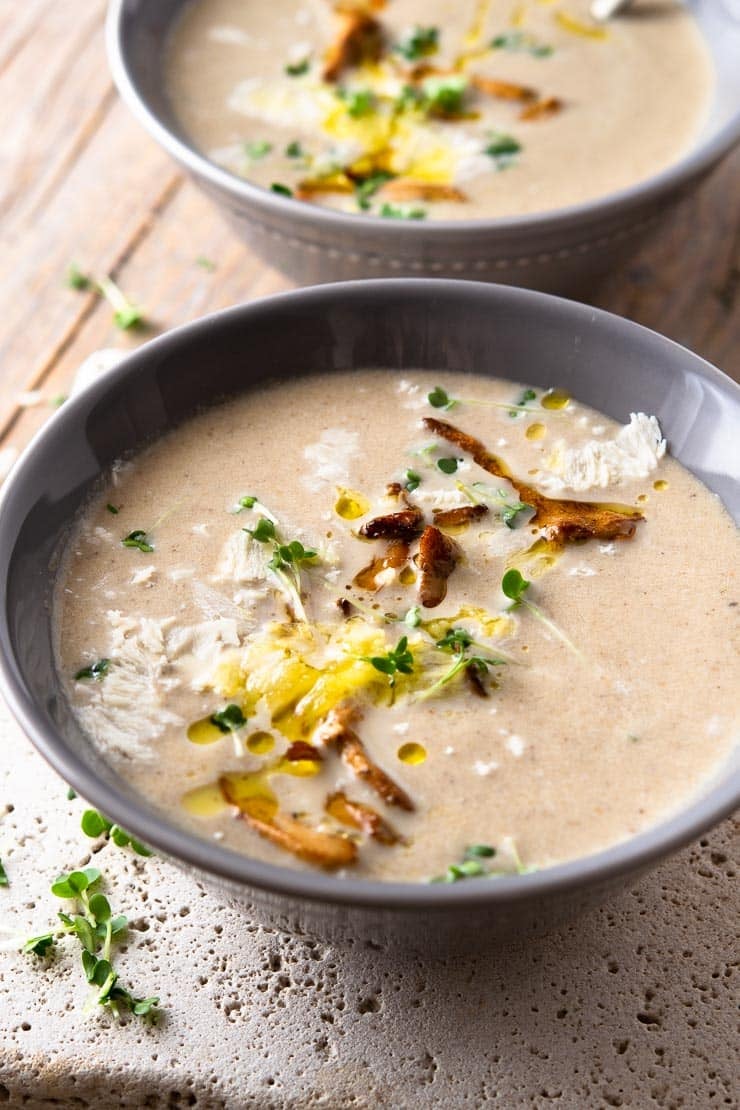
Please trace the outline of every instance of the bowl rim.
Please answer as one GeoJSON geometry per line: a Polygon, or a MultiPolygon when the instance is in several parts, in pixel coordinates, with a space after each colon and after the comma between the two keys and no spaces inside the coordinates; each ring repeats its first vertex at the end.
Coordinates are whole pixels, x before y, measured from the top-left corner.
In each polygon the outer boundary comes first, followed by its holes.
{"type": "Polygon", "coordinates": [[[538,232],[543,235],[574,224],[605,220],[632,208],[647,204],[707,171],[740,142],[740,106],[713,137],[690,148],[683,156],[660,171],[630,186],[581,203],[517,216],[475,219],[415,221],[387,221],[360,213],[346,213],[280,195],[222,169],[164,124],[151,108],[135,82],[124,42],[123,29],[127,0],[109,0],[105,33],[108,64],[117,90],[133,114],[156,141],[191,173],[238,200],[294,222],[297,228],[316,230],[317,225],[335,226],[336,231],[353,229],[360,234],[369,232],[403,240],[421,237],[436,240],[451,234],[478,236],[483,231],[519,234],[538,232]]]}
{"type": "MultiPolygon", "coordinates": [[[[329,874],[259,861],[180,828],[97,775],[46,721],[28,691],[12,648],[8,618],[7,578],[0,583],[0,690],[17,721],[40,753],[78,794],[158,851],[209,876],[239,887],[328,905],[394,911],[423,908],[435,913],[465,906],[492,909],[524,900],[537,900],[613,882],[624,876],[641,871],[704,833],[740,805],[740,768],[727,767],[714,784],[680,811],[610,848],[532,873],[489,880],[470,879],[460,884],[431,884],[337,877],[329,874]]],[[[11,501],[23,500],[27,472],[33,469],[36,456],[64,436],[66,425],[73,425],[106,395],[111,386],[139,372],[149,359],[177,352],[194,335],[242,318],[248,328],[250,318],[283,306],[288,313],[295,302],[349,304],[379,290],[397,300],[461,294],[501,301],[524,313],[552,305],[578,325],[614,327],[676,350],[700,377],[740,402],[740,385],[688,349],[638,324],[578,302],[519,288],[451,279],[401,278],[335,283],[278,293],[216,312],[165,333],[124,356],[118,365],[67,401],[36,434],[11,471],[0,494],[0,562],[7,563],[16,547],[17,536],[9,536],[5,521],[11,501]]]]}

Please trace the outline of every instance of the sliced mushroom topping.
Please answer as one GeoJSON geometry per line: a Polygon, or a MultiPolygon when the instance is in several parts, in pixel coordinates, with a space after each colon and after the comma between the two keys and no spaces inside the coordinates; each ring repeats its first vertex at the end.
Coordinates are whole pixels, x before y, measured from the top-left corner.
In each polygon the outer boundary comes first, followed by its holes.
{"type": "Polygon", "coordinates": [[[416,561],[420,571],[419,584],[419,599],[425,608],[435,607],[443,601],[447,592],[447,581],[455,568],[460,554],[460,549],[456,543],[433,526],[427,526],[422,534],[419,545],[419,550],[416,561]]]}
{"type": "Polygon", "coordinates": [[[465,193],[455,186],[443,183],[427,182],[400,177],[386,183],[382,188],[379,194],[383,199],[398,201],[441,201],[464,202],[468,199],[465,193]]]}
{"type": "Polygon", "coordinates": [[[445,510],[439,509],[433,509],[434,524],[441,527],[451,527],[463,525],[480,518],[488,513],[488,506],[481,504],[467,505],[445,510]]]}
{"type": "Polygon", "coordinates": [[[358,572],[353,581],[355,585],[366,591],[373,592],[381,588],[383,583],[376,580],[385,571],[389,569],[400,569],[407,564],[409,556],[409,544],[399,539],[390,543],[384,555],[377,557],[367,566],[358,572]]]}
{"type": "Polygon", "coordinates": [[[330,82],[336,82],[344,71],[365,61],[377,61],[382,51],[382,27],[378,20],[366,12],[358,10],[339,10],[335,12],[338,23],[336,38],[327,51],[324,61],[323,80],[330,82]]]}
{"type": "Polygon", "coordinates": [[[317,196],[336,194],[351,194],[354,190],[355,186],[352,180],[344,173],[338,173],[321,178],[310,178],[302,179],[298,184],[295,191],[296,198],[302,200],[309,200],[317,196]]]}
{"type": "Polygon", "coordinates": [[[593,502],[548,498],[528,484],[513,477],[503,461],[488,451],[482,442],[444,421],[433,418],[424,418],[424,425],[431,431],[471,456],[478,465],[492,475],[508,480],[515,489],[521,501],[532,506],[536,512],[529,523],[542,529],[549,540],[559,544],[592,538],[608,540],[630,538],[634,535],[637,523],[645,518],[640,511],[629,506],[609,505],[593,502]]]}
{"type": "Polygon", "coordinates": [[[284,758],[290,762],[305,761],[320,761],[324,758],[322,754],[316,747],[305,741],[299,740],[292,743],[284,754],[284,758]]]}
{"type": "Polygon", "coordinates": [[[313,740],[326,746],[333,745],[337,747],[344,762],[363,781],[389,805],[396,806],[410,812],[415,809],[413,802],[403,789],[392,780],[389,775],[373,762],[367,752],[361,739],[350,726],[352,711],[345,708],[331,711],[314,733],[313,740]]]}
{"type": "Polygon", "coordinates": [[[259,834],[286,851],[307,862],[331,869],[350,865],[355,862],[357,855],[357,846],[352,840],[340,834],[325,833],[311,828],[294,818],[274,811],[273,807],[265,798],[241,796],[228,776],[222,776],[219,780],[220,789],[226,801],[239,809],[241,817],[259,834]]]}
{"type": "Polygon", "coordinates": [[[482,76],[475,75],[470,78],[471,84],[482,93],[500,99],[524,101],[531,101],[537,97],[536,91],[531,88],[513,83],[482,76]]]}
{"type": "Polygon", "coordinates": [[[553,97],[547,97],[538,100],[522,109],[519,115],[520,120],[531,121],[547,117],[557,113],[562,109],[563,103],[559,98],[553,97]]]}
{"type": "Polygon", "coordinates": [[[402,842],[402,838],[384,818],[369,805],[348,798],[343,792],[339,791],[330,795],[327,799],[325,808],[327,813],[341,823],[360,830],[370,837],[385,845],[392,845],[402,842]]]}
{"type": "Polygon", "coordinates": [[[421,531],[423,526],[423,514],[419,508],[410,507],[403,510],[374,518],[366,522],[359,530],[359,535],[371,539],[388,539],[409,541],[416,537],[421,531]]]}

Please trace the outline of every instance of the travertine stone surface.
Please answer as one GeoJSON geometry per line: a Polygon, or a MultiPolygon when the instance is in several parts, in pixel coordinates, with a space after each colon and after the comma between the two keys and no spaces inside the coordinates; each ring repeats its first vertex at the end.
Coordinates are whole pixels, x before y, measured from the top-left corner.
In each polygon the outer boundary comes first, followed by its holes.
{"type": "MultiPolygon", "coordinates": [[[[730,822],[644,880],[619,901],[545,940],[484,958],[471,955],[442,963],[389,954],[363,945],[344,951],[266,931],[161,860],[140,860],[107,844],[96,855],[112,904],[133,920],[130,940],[118,959],[123,981],[137,993],[160,993],[164,1012],[158,1027],[132,1022],[120,1028],[104,1012],[83,1013],[87,994],[73,944],[54,962],[39,962],[11,951],[0,953],[0,1105],[125,1108],[187,1106],[255,1110],[363,1107],[557,1107],[562,1110],[602,1107],[708,1108],[739,1105],[736,1011],[731,975],[737,958],[737,840],[730,822]]],[[[59,871],[88,862],[92,845],[78,829],[84,802],[66,800],[66,787],[44,764],[0,707],[0,850],[12,885],[0,891],[0,925],[24,935],[44,931],[60,904],[47,891],[59,871]]]]}

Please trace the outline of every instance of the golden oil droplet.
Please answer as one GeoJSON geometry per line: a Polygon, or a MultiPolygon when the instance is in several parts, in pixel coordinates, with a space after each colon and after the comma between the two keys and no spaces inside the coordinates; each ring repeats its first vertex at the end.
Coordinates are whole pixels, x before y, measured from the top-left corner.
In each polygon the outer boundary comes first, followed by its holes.
{"type": "Polygon", "coordinates": [[[209,783],[192,789],[181,797],[181,805],[190,814],[197,817],[209,817],[217,815],[227,809],[227,804],[217,783],[209,783]]]}
{"type": "Polygon", "coordinates": [[[413,584],[416,580],[417,576],[413,569],[409,566],[402,569],[399,575],[399,582],[405,586],[413,584]]]}
{"type": "Polygon", "coordinates": [[[427,751],[421,744],[414,742],[407,742],[400,746],[397,753],[398,758],[403,762],[410,765],[417,765],[423,763],[426,759],[427,755],[427,751]]]}
{"type": "Polygon", "coordinates": [[[256,731],[249,736],[246,741],[246,746],[249,752],[253,754],[260,755],[267,754],[273,749],[275,742],[274,738],[269,732],[261,731],[256,731]]]}
{"type": "Polygon", "coordinates": [[[557,389],[552,389],[543,395],[540,401],[541,407],[547,410],[561,410],[567,407],[571,399],[570,395],[563,390],[557,389]]]}
{"type": "Polygon", "coordinates": [[[222,788],[229,804],[237,806],[241,811],[263,820],[271,820],[278,809],[277,799],[266,780],[266,772],[262,770],[255,772],[238,773],[230,771],[221,777],[222,788]]]}
{"type": "Polygon", "coordinates": [[[659,491],[663,491],[667,489],[669,485],[669,481],[662,479],[657,479],[653,484],[654,490],[659,491]]]}
{"type": "Polygon", "coordinates": [[[288,774],[297,777],[310,777],[316,775],[321,769],[322,764],[320,760],[306,759],[294,760],[290,760],[283,758],[278,761],[274,768],[274,773],[288,774]]]}
{"type": "Polygon", "coordinates": [[[637,496],[636,501],[640,503],[644,503],[648,501],[649,499],[647,494],[641,494],[637,496]]]}
{"type": "Polygon", "coordinates": [[[363,495],[350,489],[339,488],[337,499],[334,505],[334,512],[341,518],[345,520],[355,520],[365,515],[370,510],[370,503],[363,495]]]}
{"type": "Polygon", "coordinates": [[[221,730],[218,726],[213,723],[208,716],[191,724],[187,730],[187,737],[192,743],[200,745],[207,745],[223,739],[228,734],[221,730]]]}
{"type": "Polygon", "coordinates": [[[541,440],[546,436],[547,430],[544,424],[538,423],[534,423],[526,428],[525,435],[528,440],[541,440]]]}

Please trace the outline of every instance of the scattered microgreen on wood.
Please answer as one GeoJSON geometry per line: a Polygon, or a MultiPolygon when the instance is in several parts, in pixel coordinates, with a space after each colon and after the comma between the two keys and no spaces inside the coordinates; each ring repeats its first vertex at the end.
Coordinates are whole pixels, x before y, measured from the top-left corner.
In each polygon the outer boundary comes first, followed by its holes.
{"type": "Polygon", "coordinates": [[[143,553],[153,553],[154,547],[147,533],[144,530],[138,529],[129,533],[121,542],[123,547],[137,549],[143,553]]]}
{"type": "Polygon", "coordinates": [[[113,515],[118,515],[120,510],[119,508],[110,503],[106,503],[106,508],[109,513],[113,515]]]}
{"type": "Polygon", "coordinates": [[[95,662],[78,670],[74,676],[75,681],[82,681],[89,680],[100,681],[106,676],[110,668],[111,662],[108,658],[103,658],[95,662]]]}
{"type": "Polygon", "coordinates": [[[116,326],[122,330],[127,330],[142,326],[145,322],[143,311],[129,300],[119,287],[109,276],[95,277],[82,271],[74,262],[68,266],[66,282],[69,287],[78,291],[92,291],[107,300],[113,310],[113,319],[116,326]]]}

